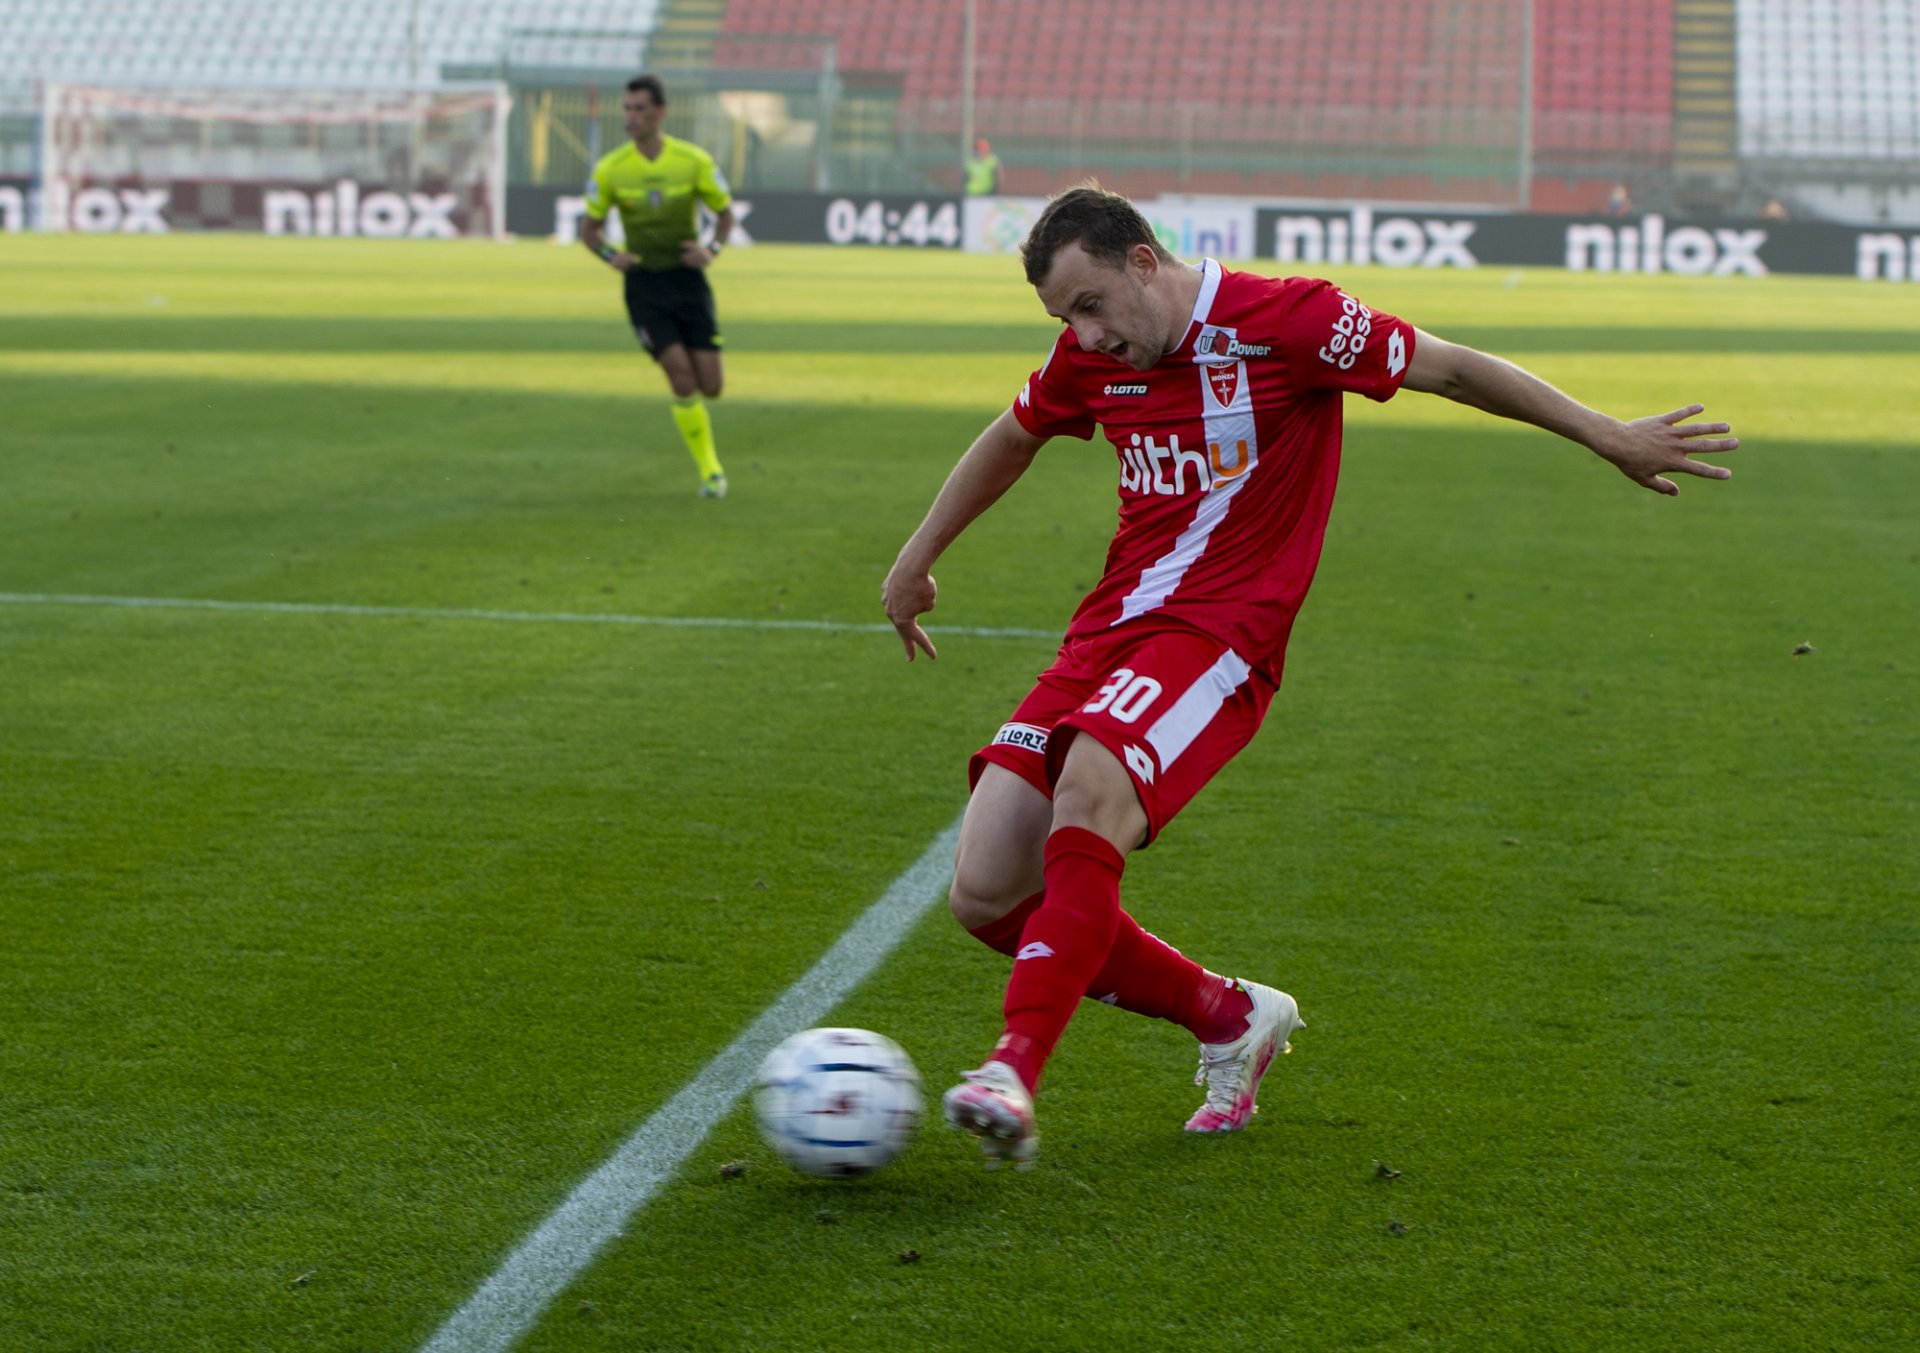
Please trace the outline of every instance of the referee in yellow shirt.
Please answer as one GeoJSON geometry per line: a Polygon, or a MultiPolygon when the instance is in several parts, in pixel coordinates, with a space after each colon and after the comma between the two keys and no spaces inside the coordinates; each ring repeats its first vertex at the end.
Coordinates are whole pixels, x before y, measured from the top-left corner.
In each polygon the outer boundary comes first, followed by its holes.
{"type": "Polygon", "coordinates": [[[627,82],[622,106],[629,142],[599,160],[588,183],[581,237],[587,248],[624,275],[626,305],[637,338],[664,371],[674,396],[673,418],[699,470],[701,497],[724,498],[728,484],[716,451],[707,400],[719,397],[722,387],[721,337],[706,271],[725,246],[735,223],[729,186],[706,150],[661,132],[668,100],[659,78],[645,73],[627,82]],[[605,237],[605,219],[617,209],[624,229],[625,248],[616,249],[605,237]],[[709,244],[699,239],[698,205],[703,203],[718,216],[709,244]]]}

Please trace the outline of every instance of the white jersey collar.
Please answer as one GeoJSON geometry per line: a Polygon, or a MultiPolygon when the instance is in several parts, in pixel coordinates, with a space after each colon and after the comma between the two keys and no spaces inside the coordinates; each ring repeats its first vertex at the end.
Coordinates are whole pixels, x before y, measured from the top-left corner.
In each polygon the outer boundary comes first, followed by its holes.
{"type": "Polygon", "coordinates": [[[1221,283],[1223,271],[1221,265],[1211,258],[1203,258],[1200,265],[1203,274],[1201,287],[1194,306],[1191,323],[1204,326],[1221,283]]]}

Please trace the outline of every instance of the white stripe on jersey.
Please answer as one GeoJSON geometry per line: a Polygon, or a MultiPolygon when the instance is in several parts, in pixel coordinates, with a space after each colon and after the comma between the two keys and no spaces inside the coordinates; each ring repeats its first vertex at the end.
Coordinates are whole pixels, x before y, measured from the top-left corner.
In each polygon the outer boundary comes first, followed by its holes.
{"type": "Polygon", "coordinates": [[[1145,739],[1153,748],[1163,773],[1185,751],[1213,719],[1223,705],[1248,677],[1251,668],[1229,648],[1214,665],[1190,687],[1146,730],[1145,739]]]}
{"type": "MultiPolygon", "coordinates": [[[[1120,614],[1112,623],[1117,625],[1162,606],[1178,586],[1186,571],[1202,556],[1212,533],[1227,514],[1232,498],[1250,477],[1259,459],[1248,369],[1244,359],[1238,360],[1232,402],[1222,408],[1209,381],[1209,372],[1224,363],[1194,354],[1194,372],[1199,385],[1210,464],[1233,464],[1244,455],[1245,470],[1223,481],[1217,477],[1201,499],[1192,521],[1175,540],[1173,548],[1143,571],[1134,590],[1123,599],[1120,614]]],[[[1209,259],[1203,261],[1203,283],[1192,319],[1204,324],[1220,284],[1222,271],[1216,261],[1209,259]]]]}

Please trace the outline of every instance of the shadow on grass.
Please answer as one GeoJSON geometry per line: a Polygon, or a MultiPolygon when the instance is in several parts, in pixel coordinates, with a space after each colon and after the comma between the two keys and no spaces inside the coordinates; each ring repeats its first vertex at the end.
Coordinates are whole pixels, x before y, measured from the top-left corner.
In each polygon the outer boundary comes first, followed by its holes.
{"type": "MultiPolygon", "coordinates": [[[[572,320],[490,316],[466,318],[215,317],[209,316],[20,317],[0,327],[0,352],[97,352],[101,351],[279,353],[467,352],[505,354],[595,353],[637,351],[623,314],[611,305],[603,319],[572,320]]],[[[729,321],[722,310],[722,328],[730,350],[759,352],[948,354],[1042,352],[1057,331],[1049,324],[945,325],[886,323],[729,321]]]]}
{"type": "MultiPolygon", "coordinates": [[[[73,352],[127,351],[272,353],[459,352],[488,353],[589,353],[631,350],[632,342],[618,309],[610,305],[604,319],[574,320],[479,316],[470,318],[212,317],[207,316],[15,317],[0,329],[0,351],[73,352]]],[[[1701,353],[1920,354],[1920,332],[1699,327],[1461,326],[1447,329],[1446,338],[1498,353],[1701,353]]],[[[1047,323],[966,325],[887,323],[726,321],[722,323],[731,352],[956,354],[1039,351],[1055,331],[1047,323]]]]}

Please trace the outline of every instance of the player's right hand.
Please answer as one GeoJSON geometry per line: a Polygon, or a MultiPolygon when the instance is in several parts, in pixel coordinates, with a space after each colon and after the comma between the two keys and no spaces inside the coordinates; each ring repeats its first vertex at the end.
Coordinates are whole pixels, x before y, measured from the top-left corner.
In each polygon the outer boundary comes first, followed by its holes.
{"type": "Polygon", "coordinates": [[[881,601],[886,613],[902,640],[908,662],[915,661],[916,650],[924,650],[931,659],[937,660],[937,651],[917,618],[935,607],[937,595],[937,585],[929,573],[896,563],[883,584],[881,601]]]}

